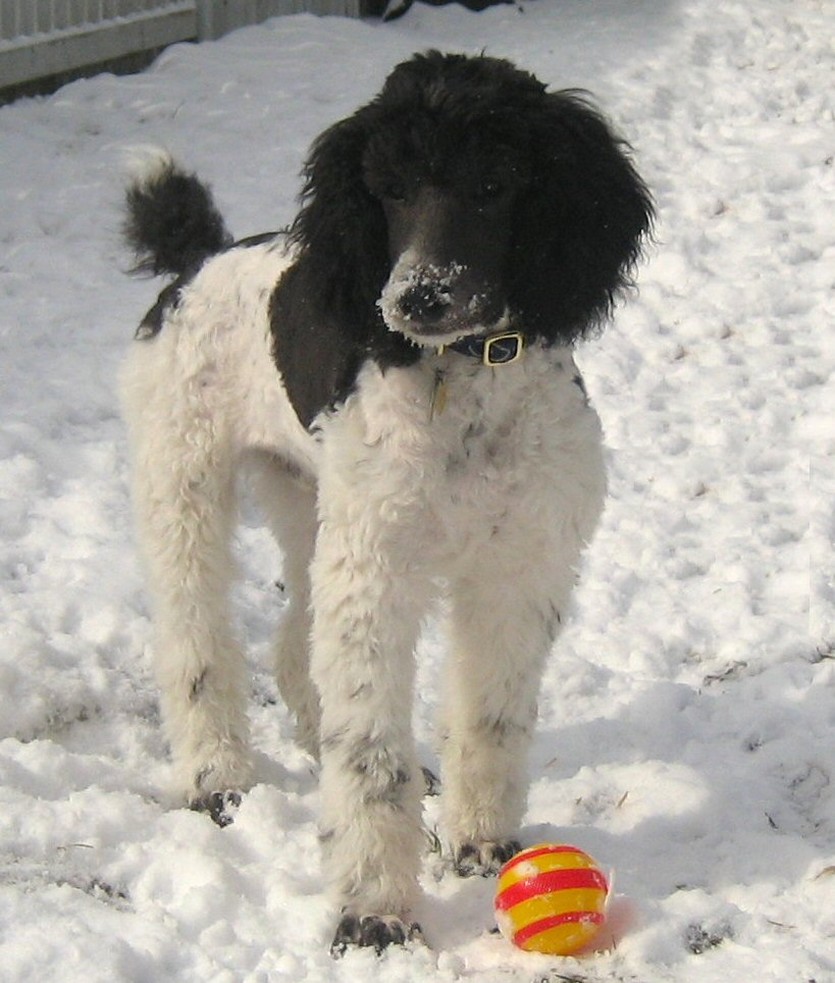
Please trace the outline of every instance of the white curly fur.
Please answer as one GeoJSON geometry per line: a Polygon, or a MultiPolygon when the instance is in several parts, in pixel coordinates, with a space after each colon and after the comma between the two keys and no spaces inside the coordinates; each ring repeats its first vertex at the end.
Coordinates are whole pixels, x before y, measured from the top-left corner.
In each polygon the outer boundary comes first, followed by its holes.
{"type": "Polygon", "coordinates": [[[277,671],[282,695],[298,720],[300,739],[313,754],[321,747],[322,835],[339,903],[349,912],[409,919],[416,899],[420,843],[419,803],[422,781],[410,733],[414,645],[430,599],[441,591],[449,600],[451,622],[442,756],[444,829],[454,851],[473,844],[478,851],[513,837],[522,818],[525,798],[524,761],[534,722],[539,678],[569,601],[583,545],[591,537],[603,503],[604,480],[598,419],[584,396],[569,349],[533,347],[515,364],[490,368],[450,351],[384,373],[370,360],[360,372],[355,390],[337,410],[320,415],[314,436],[300,426],[271,357],[269,293],[289,261],[280,238],[270,244],[232,249],[210,260],[186,288],[155,338],[135,343],[123,374],[124,403],[133,443],[134,500],[155,603],[156,664],[180,793],[191,803],[252,784],[241,652],[229,628],[230,545],[238,474],[245,464],[256,471],[267,518],[285,554],[286,576],[293,599],[278,644],[277,671]],[[446,403],[442,412],[430,412],[437,368],[445,371],[446,403]]]}

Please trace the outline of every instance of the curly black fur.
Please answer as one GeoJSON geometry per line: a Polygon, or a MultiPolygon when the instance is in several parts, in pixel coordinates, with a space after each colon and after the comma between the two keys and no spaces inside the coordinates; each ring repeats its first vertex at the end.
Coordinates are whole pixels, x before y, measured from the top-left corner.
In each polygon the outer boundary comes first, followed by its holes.
{"type": "Polygon", "coordinates": [[[385,332],[376,303],[390,270],[384,211],[373,189],[389,182],[427,181],[454,186],[461,174],[478,174],[503,159],[520,177],[507,265],[508,293],[513,319],[529,337],[567,343],[605,320],[618,293],[631,284],[631,273],[652,223],[651,196],[626,155],[626,144],[616,136],[586,97],[575,91],[549,92],[536,78],[504,60],[429,52],[396,66],[376,99],[323,133],[314,144],[306,168],[301,210],[290,231],[312,276],[325,292],[321,300],[340,322],[370,341],[385,332]]]}
{"type": "Polygon", "coordinates": [[[194,175],[182,171],[171,160],[162,160],[157,170],[145,180],[131,184],[126,193],[127,216],[123,228],[124,238],[136,257],[134,272],[154,275],[169,274],[183,275],[199,267],[204,260],[230,246],[232,239],[207,187],[194,175]]]}

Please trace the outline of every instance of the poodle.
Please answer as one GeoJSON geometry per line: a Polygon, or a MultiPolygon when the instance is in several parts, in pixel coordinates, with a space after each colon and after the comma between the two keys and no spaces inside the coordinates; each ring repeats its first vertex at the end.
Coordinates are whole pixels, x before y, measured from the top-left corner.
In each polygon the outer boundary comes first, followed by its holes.
{"type": "Polygon", "coordinates": [[[573,343],[602,324],[631,278],[652,224],[652,200],[624,145],[584,95],[554,91],[505,60],[431,51],[395,66],[377,98],[317,137],[306,165],[300,211],[288,230],[233,242],[206,186],[161,151],[128,186],[125,233],[141,271],[174,276],[139,326],[121,381],[133,456],[133,498],[154,606],[155,666],[181,800],[226,824],[255,777],[250,756],[242,656],[229,612],[230,548],[239,475],[248,471],[284,557],[284,578],[292,598],[281,622],[276,652],[278,687],[297,723],[298,740],[320,761],[322,850],[340,913],[331,952],[355,945],[382,948],[420,937],[417,913],[423,779],[411,736],[415,648],[422,620],[434,599],[443,596],[450,621],[441,739],[443,829],[454,870],[463,875],[494,873],[515,851],[526,799],[525,757],[532,738],[541,673],[567,612],[581,557],[598,521],[606,492],[600,426],[572,356],[573,343]]]}

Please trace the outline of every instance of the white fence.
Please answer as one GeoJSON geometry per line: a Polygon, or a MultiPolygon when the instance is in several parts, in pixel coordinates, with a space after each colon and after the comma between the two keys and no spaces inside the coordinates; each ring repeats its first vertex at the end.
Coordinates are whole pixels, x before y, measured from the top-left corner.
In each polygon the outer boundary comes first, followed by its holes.
{"type": "Polygon", "coordinates": [[[0,0],[0,90],[43,78],[70,73],[137,54],[157,50],[176,41],[215,39],[237,27],[259,22],[271,16],[308,11],[317,14],[361,15],[362,0],[0,0]]]}

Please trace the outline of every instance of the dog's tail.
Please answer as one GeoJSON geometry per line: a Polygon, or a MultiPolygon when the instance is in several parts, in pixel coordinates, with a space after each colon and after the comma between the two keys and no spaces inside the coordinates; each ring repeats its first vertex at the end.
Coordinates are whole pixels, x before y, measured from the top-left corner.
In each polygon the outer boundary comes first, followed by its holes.
{"type": "Polygon", "coordinates": [[[205,259],[227,248],[233,242],[208,187],[195,176],[181,169],[166,151],[156,150],[146,154],[126,192],[126,217],[123,227],[124,239],[137,258],[133,272],[157,275],[165,273],[179,275],[198,268],[205,259]]]}

